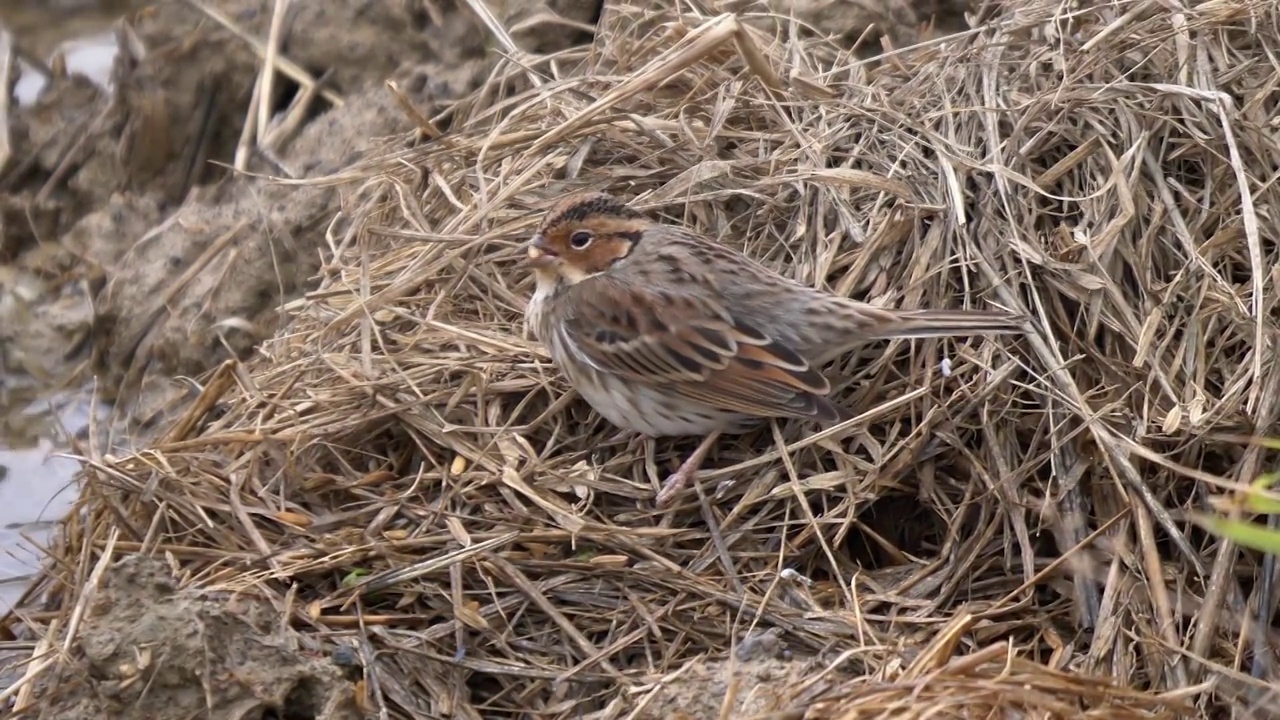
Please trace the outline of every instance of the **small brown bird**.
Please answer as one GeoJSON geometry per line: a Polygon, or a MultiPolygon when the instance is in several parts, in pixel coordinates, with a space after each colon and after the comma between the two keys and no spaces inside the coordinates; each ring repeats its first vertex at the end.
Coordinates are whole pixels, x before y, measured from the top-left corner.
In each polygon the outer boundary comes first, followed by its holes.
{"type": "Polygon", "coordinates": [[[664,507],[693,476],[719,434],[744,432],[765,417],[795,418],[834,422],[850,415],[827,398],[831,385],[817,368],[862,343],[890,337],[928,337],[1025,332],[1024,317],[1003,312],[887,309],[841,297],[787,279],[730,248],[687,230],[655,222],[606,193],[592,193],[567,197],[550,210],[528,246],[528,260],[536,275],[536,290],[525,312],[528,323],[570,382],[595,410],[616,426],[650,436],[705,435],[701,444],[665,482],[655,502],[664,507]]]}

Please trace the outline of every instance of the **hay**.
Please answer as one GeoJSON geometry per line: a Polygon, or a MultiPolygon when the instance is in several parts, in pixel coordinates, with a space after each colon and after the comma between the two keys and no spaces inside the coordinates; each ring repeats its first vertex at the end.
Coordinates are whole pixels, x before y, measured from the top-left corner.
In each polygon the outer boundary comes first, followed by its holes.
{"type": "Polygon", "coordinates": [[[1277,6],[1267,1],[1213,0],[1188,9],[1140,1],[1069,10],[1059,2],[1010,3],[975,30],[864,63],[785,18],[744,9],[739,20],[610,5],[593,47],[501,62],[479,93],[431,123],[453,125],[439,140],[355,167],[338,179],[349,187],[320,288],[290,308],[294,319],[249,365],[225,364],[206,381],[204,394],[163,439],[131,456],[91,458],[80,515],[68,520],[43,587],[50,600],[28,621],[39,629],[78,608],[112,531],[114,554],[163,554],[190,584],[267,596],[296,627],[323,644],[361,647],[372,708],[388,717],[621,717],[699,658],[724,658],[751,633],[775,628],[794,658],[821,658],[780,688],[772,717],[1173,717],[1265,701],[1265,681],[1251,681],[1255,651],[1275,634],[1251,623],[1258,558],[1196,533],[1180,509],[1207,505],[1207,482],[1246,482],[1264,468],[1264,450],[1215,439],[1219,432],[1266,432],[1276,421],[1280,368],[1265,349],[1275,336],[1277,102],[1277,6]],[[698,227],[801,280],[875,302],[914,307],[1002,306],[1037,318],[1033,337],[880,344],[836,368],[838,398],[861,415],[825,433],[790,423],[722,442],[670,514],[652,509],[655,488],[695,439],[631,448],[571,393],[523,328],[522,307],[531,287],[519,246],[554,197],[581,188],[610,188],[653,214],[698,227]]]}

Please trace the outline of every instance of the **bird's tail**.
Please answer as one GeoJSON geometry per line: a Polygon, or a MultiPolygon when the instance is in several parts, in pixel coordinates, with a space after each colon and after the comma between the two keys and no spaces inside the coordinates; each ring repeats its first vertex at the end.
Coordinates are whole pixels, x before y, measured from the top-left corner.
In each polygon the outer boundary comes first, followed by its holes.
{"type": "Polygon", "coordinates": [[[869,339],[946,337],[954,336],[1026,333],[1028,329],[1026,316],[1000,311],[938,310],[887,310],[885,316],[865,326],[869,339]]]}
{"type": "Polygon", "coordinates": [[[1026,316],[1000,311],[970,310],[906,310],[882,307],[850,299],[827,295],[810,302],[804,317],[806,335],[802,337],[804,355],[817,363],[825,362],[867,342],[893,338],[925,338],[1026,333],[1030,331],[1029,320],[1026,316]]]}

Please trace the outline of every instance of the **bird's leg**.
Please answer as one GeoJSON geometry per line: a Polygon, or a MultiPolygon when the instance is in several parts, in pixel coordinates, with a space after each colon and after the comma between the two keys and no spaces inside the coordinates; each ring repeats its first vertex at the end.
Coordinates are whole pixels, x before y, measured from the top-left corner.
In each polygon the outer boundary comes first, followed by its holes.
{"type": "Polygon", "coordinates": [[[700,444],[680,466],[676,471],[667,478],[655,499],[656,506],[662,508],[668,505],[678,493],[693,477],[700,467],[710,449],[721,433],[718,429],[706,436],[700,444]]]}

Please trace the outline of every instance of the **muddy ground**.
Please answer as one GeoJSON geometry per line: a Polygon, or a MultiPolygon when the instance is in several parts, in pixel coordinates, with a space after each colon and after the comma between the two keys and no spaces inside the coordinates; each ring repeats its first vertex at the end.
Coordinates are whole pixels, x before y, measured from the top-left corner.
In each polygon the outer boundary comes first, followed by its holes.
{"type": "Polygon", "coordinates": [[[181,589],[162,561],[133,555],[116,566],[98,589],[89,617],[79,633],[75,657],[42,680],[41,700],[33,717],[52,720],[96,720],[102,718],[290,718],[314,720],[355,720],[362,716],[357,693],[358,649],[326,655],[311,640],[282,624],[280,611],[251,597],[213,594],[181,589]]]}
{"type": "MultiPolygon", "coordinates": [[[[344,201],[341,188],[279,184],[263,177],[314,178],[341,170],[374,149],[424,141],[386,87],[393,78],[420,114],[431,117],[479,85],[495,58],[492,40],[464,3],[372,0],[290,4],[282,53],[319,83],[319,92],[277,75],[269,102],[276,119],[259,143],[242,141],[261,65],[248,40],[267,38],[274,0],[205,0],[222,22],[189,3],[174,0],[133,11],[115,26],[119,51],[112,74],[116,92],[110,93],[83,76],[63,74],[46,41],[11,11],[6,21],[22,54],[47,64],[53,76],[33,106],[8,106],[0,140],[0,403],[17,386],[82,386],[89,381],[123,413],[116,422],[137,440],[191,390],[175,376],[197,377],[230,356],[245,357],[280,325],[277,307],[318,284],[328,225],[344,201]],[[240,156],[247,174],[230,171],[240,156]]],[[[275,629],[280,620],[247,601],[230,619],[222,601],[180,593],[158,568],[133,562],[111,573],[74,652],[72,671],[40,717],[79,718],[115,716],[121,707],[145,708],[151,718],[191,717],[210,699],[197,677],[233,677],[211,717],[307,717],[353,717],[350,680],[324,659],[311,656],[300,639],[275,629]],[[284,682],[284,695],[262,692],[267,682],[284,682]]],[[[773,9],[792,12],[820,31],[872,52],[882,47],[875,28],[888,28],[887,44],[898,47],[936,32],[960,26],[963,19],[950,1],[766,0],[773,9]]],[[[588,32],[568,31],[548,11],[588,28],[601,12],[597,0],[489,0],[487,4],[526,50],[546,52],[591,39],[588,32]]],[[[97,6],[120,11],[142,3],[107,0],[97,6]]],[[[690,717],[714,716],[718,703],[715,708],[685,708],[690,717]]]]}

